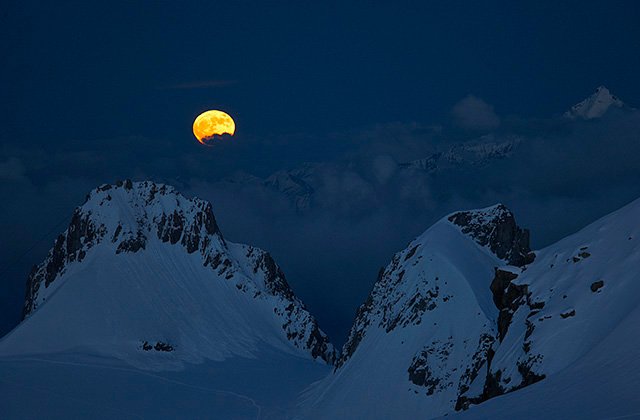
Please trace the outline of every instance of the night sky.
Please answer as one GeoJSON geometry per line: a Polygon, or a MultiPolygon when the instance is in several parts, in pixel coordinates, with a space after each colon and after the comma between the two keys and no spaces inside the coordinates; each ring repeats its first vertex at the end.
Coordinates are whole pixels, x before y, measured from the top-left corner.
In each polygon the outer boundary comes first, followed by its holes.
{"type": "Polygon", "coordinates": [[[640,118],[636,111],[610,113],[598,121],[564,121],[561,114],[603,84],[631,107],[640,107],[640,4],[636,1],[461,2],[328,2],[312,6],[307,2],[40,2],[8,0],[0,10],[0,312],[0,335],[18,323],[29,267],[40,262],[88,191],[103,183],[128,178],[170,183],[186,194],[210,199],[223,232],[230,240],[256,245],[271,251],[282,266],[295,292],[306,302],[325,330],[339,343],[346,334],[356,309],[372,286],[378,269],[433,222],[453,210],[504,202],[515,211],[520,224],[531,228],[534,247],[544,246],[640,196],[640,118]],[[513,158],[485,167],[412,180],[397,175],[397,165],[481,136],[522,139],[522,148],[513,158]],[[315,205],[301,215],[281,198],[246,185],[223,182],[248,176],[264,178],[280,170],[293,170],[308,162],[315,163],[326,187],[317,194],[315,205]],[[223,109],[234,117],[238,129],[232,141],[213,148],[200,145],[190,132],[193,118],[206,109],[223,109]]]}

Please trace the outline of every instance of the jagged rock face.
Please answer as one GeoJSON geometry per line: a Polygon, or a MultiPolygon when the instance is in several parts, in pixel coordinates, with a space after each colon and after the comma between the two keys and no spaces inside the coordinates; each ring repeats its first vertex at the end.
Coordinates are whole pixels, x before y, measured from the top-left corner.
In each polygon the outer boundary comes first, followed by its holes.
{"type": "Polygon", "coordinates": [[[480,245],[487,246],[500,258],[505,260],[511,265],[520,266],[530,263],[535,256],[531,252],[529,242],[529,230],[518,227],[514,216],[504,205],[499,204],[488,209],[460,212],[450,215],[447,219],[460,227],[462,232],[470,236],[480,245]]]}
{"type": "Polygon", "coordinates": [[[515,313],[523,306],[535,309],[537,305],[526,286],[515,282],[522,269],[514,266],[504,267],[507,262],[525,267],[533,260],[534,254],[529,250],[529,232],[518,226],[512,213],[503,204],[483,209],[459,212],[444,218],[394,256],[388,266],[381,270],[370,294],[358,310],[354,324],[336,366],[334,376],[318,386],[317,407],[328,406],[339,399],[342,406],[354,403],[344,393],[357,395],[357,378],[365,376],[371,385],[364,388],[372,400],[385,400],[385,394],[393,395],[398,402],[372,403],[371,416],[379,418],[398,411],[409,405],[436,416],[477,403],[540,379],[531,364],[521,363],[522,377],[514,378],[511,386],[505,386],[500,375],[491,369],[491,360],[508,331],[515,313]]]}
{"type": "Polygon", "coordinates": [[[318,386],[317,407],[329,406],[339,399],[342,406],[354,404],[358,396],[358,378],[367,377],[366,392],[370,401],[385,401],[385,403],[372,402],[369,414],[378,418],[411,404],[435,417],[453,410],[467,392],[475,392],[471,384],[487,379],[487,361],[493,346],[499,341],[496,320],[499,315],[490,287],[496,266],[502,266],[508,257],[515,259],[529,251],[524,231],[515,225],[515,221],[503,205],[490,208],[456,214],[437,223],[393,257],[389,265],[381,270],[369,296],[359,308],[349,336],[336,365],[334,376],[318,386]],[[505,237],[509,242],[508,247],[498,242],[505,237]],[[394,402],[389,402],[385,395],[394,395],[394,402]],[[502,229],[509,233],[493,233],[502,229]]]}
{"type": "Polygon", "coordinates": [[[206,253],[208,242],[213,238],[219,242],[224,243],[217,226],[210,203],[199,200],[188,200],[180,195],[171,187],[150,182],[134,183],[128,179],[112,185],[106,184],[91,192],[83,206],[75,210],[67,230],[57,238],[52,249],[44,263],[34,269],[27,280],[27,297],[22,314],[25,318],[36,309],[38,304],[38,292],[42,282],[46,288],[64,272],[66,265],[75,261],[81,262],[92,247],[101,243],[107,236],[116,248],[116,253],[134,253],[145,249],[149,235],[155,235],[164,242],[176,244],[179,240],[190,254],[201,248],[202,253],[206,253]],[[118,206],[110,206],[115,194],[125,196],[129,204],[133,206],[135,220],[121,221],[117,219],[118,206]],[[175,202],[177,208],[168,215],[162,209],[162,205],[175,202]]]}
{"type": "Polygon", "coordinates": [[[468,392],[460,402],[461,408],[480,403],[494,396],[517,390],[551,376],[563,370],[601,343],[636,304],[629,296],[638,289],[637,275],[629,273],[625,265],[640,255],[640,247],[635,239],[639,228],[637,222],[640,200],[636,200],[624,208],[596,222],[577,233],[536,253],[535,262],[521,268],[511,267],[497,268],[491,286],[496,306],[501,310],[498,318],[499,340],[493,347],[485,379],[477,378],[474,392],[468,392]],[[616,290],[609,289],[608,278],[615,278],[616,290]]]}
{"type": "MultiPolygon", "coordinates": [[[[255,304],[262,307],[272,305],[270,315],[279,326],[282,334],[290,344],[316,358],[331,364],[335,358],[335,352],[326,335],[319,328],[316,321],[292,291],[281,269],[267,252],[250,246],[229,243],[223,237],[216,222],[210,203],[197,199],[187,199],[171,187],[150,182],[123,181],[113,185],[104,185],[90,193],[84,205],[75,210],[68,229],[56,239],[54,246],[43,263],[34,268],[28,279],[24,311],[24,318],[30,317],[53,296],[56,289],[63,287],[67,274],[78,272],[88,259],[109,257],[113,263],[135,261],[139,254],[143,261],[147,252],[157,253],[168,252],[181,254],[190,262],[193,255],[200,260],[200,266],[210,270],[212,282],[224,282],[235,287],[233,293],[246,295],[245,300],[260,302],[255,304]]],[[[165,342],[163,337],[139,337],[143,341],[165,342]]],[[[240,311],[244,308],[230,309],[240,311]]]]}

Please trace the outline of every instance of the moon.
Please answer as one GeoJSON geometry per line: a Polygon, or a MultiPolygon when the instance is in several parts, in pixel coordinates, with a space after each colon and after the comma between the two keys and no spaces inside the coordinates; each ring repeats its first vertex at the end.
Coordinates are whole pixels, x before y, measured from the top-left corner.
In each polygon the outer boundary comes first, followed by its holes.
{"type": "Polygon", "coordinates": [[[216,136],[221,136],[225,134],[234,135],[235,131],[235,123],[231,116],[222,111],[216,110],[209,110],[199,115],[195,120],[193,124],[193,132],[198,141],[202,144],[209,145],[211,140],[215,139],[216,136]]]}

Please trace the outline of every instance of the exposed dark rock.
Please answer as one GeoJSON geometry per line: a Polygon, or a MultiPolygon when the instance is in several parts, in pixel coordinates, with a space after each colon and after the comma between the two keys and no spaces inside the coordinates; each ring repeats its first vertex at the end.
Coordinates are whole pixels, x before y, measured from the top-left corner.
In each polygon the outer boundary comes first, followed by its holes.
{"type": "Polygon", "coordinates": [[[44,283],[46,289],[64,270],[67,263],[83,260],[86,255],[85,249],[89,249],[101,240],[105,233],[104,227],[97,228],[86,214],[82,214],[79,209],[76,209],[65,233],[58,236],[45,261],[40,265],[31,271],[27,283],[26,299],[23,308],[23,319],[36,309],[36,301],[40,284],[44,283]]]}
{"type": "Polygon", "coordinates": [[[527,285],[517,285],[511,282],[519,276],[509,271],[503,270],[496,268],[494,278],[490,286],[493,296],[494,303],[500,311],[497,322],[498,324],[499,340],[502,341],[505,337],[515,311],[522,305],[526,303],[526,299],[529,293],[527,285]]]}
{"type": "Polygon", "coordinates": [[[528,305],[531,310],[539,310],[544,308],[545,304],[545,303],[541,301],[539,302],[529,302],[528,305]]]}
{"type": "Polygon", "coordinates": [[[216,220],[214,216],[211,204],[207,203],[202,213],[203,217],[203,224],[205,228],[207,233],[211,235],[218,234],[220,233],[216,220]]]}
{"type": "Polygon", "coordinates": [[[575,316],[576,312],[575,310],[573,310],[563,313],[560,314],[561,318],[565,319],[571,317],[575,316]]]}
{"type": "MultiPolygon", "coordinates": [[[[363,304],[358,308],[354,322],[347,341],[343,347],[342,352],[336,363],[336,370],[344,364],[353,354],[364,337],[366,330],[370,324],[370,315],[373,309],[373,290],[372,290],[363,304]]],[[[384,268],[380,268],[377,279],[376,284],[382,280],[385,270],[384,268]]]]}
{"type": "Polygon", "coordinates": [[[335,361],[335,355],[330,349],[330,345],[329,338],[325,335],[323,335],[318,326],[316,321],[314,320],[312,329],[308,339],[306,345],[311,351],[312,356],[314,359],[319,357],[329,364],[333,364],[335,361]]]}
{"type": "Polygon", "coordinates": [[[600,281],[593,282],[590,287],[591,291],[595,293],[596,292],[605,285],[603,280],[598,280],[600,281]]]}
{"type": "Polygon", "coordinates": [[[82,215],[79,209],[76,209],[73,214],[70,224],[67,231],[66,246],[66,254],[70,256],[75,254],[86,243],[91,243],[95,240],[97,233],[90,219],[86,215],[82,215]]]}
{"type": "Polygon", "coordinates": [[[577,256],[573,256],[572,259],[573,262],[576,263],[591,256],[591,254],[587,252],[584,251],[579,253],[578,254],[577,256]]]}
{"type": "Polygon", "coordinates": [[[117,241],[122,230],[122,227],[119,223],[115,230],[112,238],[112,242],[115,243],[117,241]]]}
{"type": "Polygon", "coordinates": [[[214,270],[218,268],[222,262],[223,256],[221,253],[216,253],[212,255],[208,255],[203,264],[206,268],[209,264],[214,270]]]}
{"type": "Polygon", "coordinates": [[[159,351],[166,352],[170,352],[174,350],[174,347],[171,345],[170,344],[159,341],[155,344],[154,349],[154,350],[159,351]]]}
{"type": "Polygon", "coordinates": [[[423,351],[420,355],[414,358],[408,370],[409,376],[409,380],[416,385],[425,387],[427,390],[427,395],[431,395],[435,392],[436,388],[440,381],[440,378],[434,378],[427,361],[428,354],[423,351]]]}
{"type": "Polygon", "coordinates": [[[263,252],[261,256],[257,260],[254,266],[254,273],[259,269],[265,272],[265,285],[268,291],[275,295],[280,296],[288,300],[293,300],[294,295],[286,279],[284,274],[269,253],[263,252]]]}
{"type": "Polygon", "coordinates": [[[530,251],[529,238],[529,230],[518,227],[512,213],[504,205],[500,204],[485,212],[479,211],[468,211],[455,213],[448,218],[449,221],[461,227],[462,232],[470,236],[482,246],[488,246],[498,257],[507,261],[510,265],[521,266],[532,262],[536,255],[530,251]]]}
{"type": "Polygon", "coordinates": [[[123,240],[118,246],[116,250],[116,254],[119,254],[123,252],[134,253],[141,249],[145,249],[146,245],[146,238],[142,232],[138,231],[135,237],[133,237],[123,240]]]}
{"type": "Polygon", "coordinates": [[[416,245],[407,253],[404,260],[406,261],[415,255],[416,252],[419,246],[420,245],[416,245]]]}
{"type": "Polygon", "coordinates": [[[519,276],[513,272],[496,268],[495,271],[494,277],[490,285],[490,289],[493,295],[493,299],[494,303],[498,309],[501,309],[509,306],[512,300],[507,295],[507,291],[512,281],[519,276]]]}
{"type": "Polygon", "coordinates": [[[176,244],[182,235],[185,222],[184,217],[175,209],[174,212],[168,216],[163,214],[158,226],[158,238],[165,242],[169,242],[172,244],[176,244]]]}
{"type": "Polygon", "coordinates": [[[527,340],[532,334],[535,328],[535,326],[528,318],[525,322],[526,326],[526,330],[524,338],[524,340],[527,340]]]}
{"type": "Polygon", "coordinates": [[[155,345],[150,344],[149,342],[145,340],[142,344],[142,350],[145,351],[149,351],[154,350],[160,352],[170,352],[174,351],[174,347],[171,345],[167,343],[161,341],[157,341],[155,345]]]}
{"type": "Polygon", "coordinates": [[[441,391],[454,385],[449,379],[451,373],[446,371],[445,367],[448,359],[453,349],[452,336],[447,340],[441,341],[435,340],[415,355],[408,369],[409,379],[413,384],[426,388],[426,395],[429,396],[441,391]],[[440,372],[440,376],[435,376],[434,372],[440,372]]]}
{"type": "Polygon", "coordinates": [[[459,402],[461,397],[469,389],[469,385],[475,380],[479,373],[481,368],[487,363],[489,352],[496,338],[489,334],[485,333],[480,336],[477,348],[471,359],[471,364],[466,367],[465,371],[461,376],[458,389],[459,402]]]}
{"type": "Polygon", "coordinates": [[[530,385],[545,379],[546,375],[542,374],[542,375],[536,373],[532,371],[530,363],[520,362],[522,363],[518,363],[518,371],[522,377],[522,382],[515,388],[512,391],[523,388],[530,385]]]}
{"type": "Polygon", "coordinates": [[[485,401],[491,398],[501,395],[505,393],[505,389],[501,386],[501,379],[502,373],[500,369],[495,372],[491,372],[490,369],[484,387],[482,397],[482,401],[485,401]]]}

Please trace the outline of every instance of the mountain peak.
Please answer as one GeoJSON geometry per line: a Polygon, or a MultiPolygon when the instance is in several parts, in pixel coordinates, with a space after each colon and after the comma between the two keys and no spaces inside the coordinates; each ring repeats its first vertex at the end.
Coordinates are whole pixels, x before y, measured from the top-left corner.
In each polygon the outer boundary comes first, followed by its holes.
{"type": "Polygon", "coordinates": [[[584,100],[571,107],[571,109],[564,114],[567,117],[573,119],[579,118],[588,120],[602,117],[607,112],[610,107],[622,108],[626,105],[617,97],[612,94],[606,87],[601,85],[596,90],[594,93],[584,100]]]}
{"type": "Polygon", "coordinates": [[[145,356],[151,350],[172,352],[180,362],[207,359],[219,360],[234,355],[247,356],[264,344],[288,352],[299,353],[331,364],[335,357],[334,349],[314,318],[292,291],[283,273],[269,253],[254,247],[225,241],[219,229],[210,203],[196,198],[187,198],[169,186],[148,181],[136,182],[126,180],[112,184],[105,184],[90,192],[85,203],[74,211],[68,229],[58,236],[46,259],[32,270],[28,280],[24,309],[24,322],[13,335],[16,343],[27,346],[26,352],[63,351],[73,347],[94,347],[100,343],[98,351],[120,357],[134,364],[147,367],[157,362],[145,356]],[[61,327],[66,333],[53,336],[41,331],[55,331],[61,327]]]}
{"type": "Polygon", "coordinates": [[[513,213],[504,205],[499,203],[486,208],[457,212],[448,216],[447,220],[460,228],[462,232],[470,237],[480,245],[488,247],[495,255],[513,265],[520,266],[531,262],[533,257],[531,253],[529,242],[529,230],[518,227],[513,213]]]}

